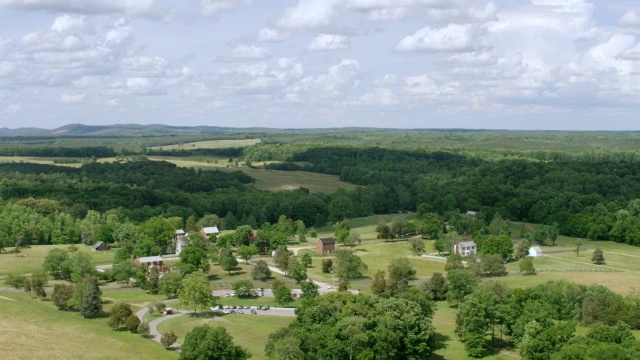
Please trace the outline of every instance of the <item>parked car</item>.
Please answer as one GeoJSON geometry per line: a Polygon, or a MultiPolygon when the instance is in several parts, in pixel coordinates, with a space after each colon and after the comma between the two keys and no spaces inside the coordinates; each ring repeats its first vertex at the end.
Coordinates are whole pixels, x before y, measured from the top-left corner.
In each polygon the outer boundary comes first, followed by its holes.
{"type": "Polygon", "coordinates": [[[257,311],[252,309],[251,312],[251,314],[257,314],[257,311]]]}

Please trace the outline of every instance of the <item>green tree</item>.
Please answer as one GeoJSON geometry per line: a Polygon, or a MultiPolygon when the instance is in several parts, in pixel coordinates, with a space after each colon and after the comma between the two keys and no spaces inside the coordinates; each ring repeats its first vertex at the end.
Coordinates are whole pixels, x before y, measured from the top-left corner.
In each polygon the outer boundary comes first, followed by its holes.
{"type": "Polygon", "coordinates": [[[503,219],[499,213],[495,213],[494,217],[488,227],[489,234],[495,236],[505,235],[510,238],[512,230],[509,221],[503,219]]]}
{"type": "Polygon", "coordinates": [[[177,341],[177,335],[171,330],[167,330],[161,337],[161,342],[163,346],[168,349],[169,348],[177,341]]]}
{"type": "Polygon", "coordinates": [[[477,287],[479,280],[476,276],[467,270],[461,269],[454,269],[447,272],[447,278],[449,285],[447,295],[447,300],[452,303],[459,303],[463,301],[466,296],[472,293],[477,287]]]}
{"type": "Polygon", "coordinates": [[[93,263],[90,255],[86,253],[78,251],[72,254],[68,260],[70,271],[70,280],[75,283],[82,281],[85,277],[95,275],[95,267],[93,263]]]}
{"type": "Polygon", "coordinates": [[[46,273],[43,272],[39,272],[32,275],[30,279],[30,286],[32,290],[35,294],[38,300],[41,300],[42,298],[46,298],[47,295],[44,289],[48,282],[48,277],[46,273]]]}
{"type": "Polygon", "coordinates": [[[69,255],[67,251],[57,248],[59,249],[53,249],[49,251],[43,263],[43,270],[47,272],[55,279],[69,279],[70,275],[69,262],[69,255]]]}
{"type": "Polygon", "coordinates": [[[482,269],[483,273],[489,276],[503,276],[507,274],[503,259],[501,254],[490,254],[488,255],[483,255],[481,258],[482,265],[482,269]]]}
{"type": "Polygon", "coordinates": [[[438,216],[434,213],[427,213],[419,220],[418,227],[418,233],[422,235],[423,238],[430,239],[438,239],[439,235],[442,230],[442,225],[438,216]]]}
{"type": "Polygon", "coordinates": [[[150,334],[150,329],[148,323],[144,321],[142,321],[138,326],[138,327],[136,330],[140,335],[144,337],[148,337],[150,334]]]}
{"type": "Polygon", "coordinates": [[[241,259],[246,260],[244,261],[248,264],[252,256],[258,254],[258,250],[256,246],[252,244],[248,246],[244,245],[239,248],[237,252],[241,259]]]}
{"type": "Polygon", "coordinates": [[[186,335],[180,356],[180,360],[243,360],[248,359],[252,356],[247,350],[234,344],[233,339],[227,332],[224,327],[210,327],[206,325],[196,327],[186,335]]]}
{"type": "Polygon", "coordinates": [[[521,272],[525,275],[536,275],[536,271],[533,262],[533,258],[529,257],[522,257],[519,262],[519,266],[520,272],[521,272]]]}
{"type": "Polygon", "coordinates": [[[353,279],[362,277],[362,272],[366,270],[367,266],[358,256],[347,250],[340,250],[336,251],[335,264],[335,270],[336,276],[340,279],[353,279]]]}
{"type": "Polygon", "coordinates": [[[527,325],[523,339],[520,344],[520,353],[524,360],[545,359],[549,359],[553,354],[557,352],[574,336],[575,328],[575,324],[571,322],[560,322],[546,329],[542,328],[537,322],[534,321],[527,325]]]}
{"type": "Polygon", "coordinates": [[[125,327],[131,332],[136,332],[139,327],[141,322],[139,318],[134,314],[132,314],[126,319],[125,323],[125,327]]]}
{"type": "Polygon", "coordinates": [[[390,227],[383,221],[382,221],[376,225],[375,231],[377,232],[377,239],[381,239],[385,240],[392,239],[393,237],[390,227]]]}
{"type": "Polygon", "coordinates": [[[577,258],[579,256],[580,248],[582,244],[582,243],[581,239],[577,239],[576,242],[575,250],[577,258]]]}
{"type": "Polygon", "coordinates": [[[155,246],[152,254],[145,254],[148,255],[156,255],[162,253],[166,250],[169,241],[175,234],[175,230],[171,223],[166,219],[160,216],[156,216],[149,219],[143,223],[138,227],[138,232],[152,241],[155,246]]]}
{"type": "Polygon", "coordinates": [[[520,240],[517,245],[515,251],[515,253],[518,258],[522,258],[526,256],[527,256],[529,248],[530,248],[529,243],[525,240],[520,240]]]}
{"type": "Polygon", "coordinates": [[[295,233],[298,237],[298,241],[300,242],[304,242],[306,241],[306,237],[305,235],[306,231],[306,227],[305,223],[301,220],[298,220],[294,222],[295,233]]]}
{"type": "Polygon", "coordinates": [[[238,264],[237,260],[234,255],[232,250],[229,248],[222,248],[220,251],[218,261],[222,269],[228,272],[229,275],[231,275],[231,272],[238,264]]]}
{"type": "Polygon", "coordinates": [[[271,277],[271,271],[269,268],[267,263],[263,260],[259,260],[254,262],[254,265],[252,269],[251,275],[254,280],[258,280],[265,281],[269,278],[271,277]]]}
{"type": "Polygon", "coordinates": [[[310,281],[305,281],[301,283],[301,287],[302,293],[300,297],[303,299],[314,298],[320,296],[318,289],[319,288],[318,286],[314,284],[312,280],[308,280],[310,281]]]}
{"type": "Polygon", "coordinates": [[[448,289],[448,283],[446,279],[441,272],[435,272],[428,281],[423,284],[423,289],[431,293],[433,300],[439,301],[441,300],[445,300],[447,295],[448,289]]]}
{"type": "Polygon", "coordinates": [[[276,249],[274,259],[277,268],[286,273],[287,269],[288,269],[290,254],[288,250],[284,246],[280,246],[276,249]]]}
{"type": "Polygon", "coordinates": [[[132,278],[136,276],[137,272],[137,268],[135,262],[135,261],[129,259],[127,260],[121,261],[113,265],[112,269],[112,273],[116,281],[125,283],[129,286],[132,278]]]}
{"type": "Polygon", "coordinates": [[[210,266],[207,251],[197,247],[193,246],[187,246],[180,254],[180,261],[185,264],[188,264],[197,269],[201,270],[205,273],[208,273],[210,270],[210,266]]]}
{"type": "Polygon", "coordinates": [[[145,284],[144,288],[152,294],[157,294],[159,291],[160,276],[158,268],[156,266],[152,266],[147,273],[146,281],[145,284]]]}
{"type": "Polygon", "coordinates": [[[279,285],[274,291],[275,300],[278,305],[284,306],[292,302],[293,302],[290,291],[285,285],[279,285]]]}
{"type": "Polygon", "coordinates": [[[514,249],[513,243],[509,236],[503,235],[498,236],[490,236],[486,238],[482,241],[482,246],[481,250],[482,254],[488,255],[492,254],[496,254],[500,255],[504,259],[509,259],[513,255],[514,249]]]}
{"type": "Polygon", "coordinates": [[[232,288],[238,297],[242,298],[246,298],[251,296],[254,286],[252,282],[248,280],[240,280],[233,283],[232,288]]]}
{"type": "Polygon", "coordinates": [[[60,310],[66,311],[71,310],[71,306],[69,304],[69,300],[73,297],[74,289],[73,285],[55,284],[54,287],[53,293],[51,298],[55,306],[60,310]]]}
{"type": "Polygon", "coordinates": [[[289,272],[289,276],[295,280],[299,285],[301,281],[307,279],[307,271],[305,266],[301,263],[296,260],[294,264],[289,272]]]}
{"type": "Polygon", "coordinates": [[[236,229],[237,225],[237,220],[235,216],[232,212],[228,212],[227,214],[222,221],[222,228],[225,230],[229,230],[236,229]]]}
{"type": "Polygon", "coordinates": [[[333,267],[333,260],[331,259],[323,259],[322,262],[322,272],[325,273],[330,273],[333,267]]]}
{"type": "Polygon", "coordinates": [[[133,314],[130,304],[120,303],[116,303],[111,310],[109,315],[109,319],[107,325],[113,330],[120,330],[121,327],[125,326],[126,321],[129,316],[133,314]]]}
{"type": "Polygon", "coordinates": [[[250,239],[249,241],[250,236],[253,236],[253,231],[250,225],[240,225],[236,230],[233,235],[233,245],[238,247],[241,246],[248,246],[250,243],[250,239]]]}
{"type": "Polygon", "coordinates": [[[386,287],[385,272],[382,270],[378,270],[374,275],[374,279],[372,284],[371,287],[371,292],[375,295],[381,296],[385,294],[386,294],[386,287]]]}
{"type": "Polygon", "coordinates": [[[183,305],[187,307],[193,308],[196,314],[199,307],[200,308],[211,306],[215,303],[216,299],[212,294],[212,289],[206,277],[201,274],[190,274],[183,278],[182,287],[179,292],[179,298],[183,305]]]}
{"type": "Polygon", "coordinates": [[[350,233],[349,238],[345,244],[351,247],[355,246],[356,245],[360,245],[362,241],[361,237],[359,233],[354,231],[350,231],[350,233]]]}
{"type": "Polygon", "coordinates": [[[334,238],[337,243],[345,245],[350,245],[349,238],[350,240],[350,225],[348,220],[344,219],[344,220],[337,222],[334,227],[335,229],[334,234],[334,238]]]}
{"type": "Polygon", "coordinates": [[[387,289],[391,295],[398,295],[403,293],[408,286],[409,280],[417,273],[412,267],[407,258],[397,258],[393,259],[388,267],[388,271],[389,275],[387,281],[387,289]]]}
{"type": "Polygon", "coordinates": [[[435,240],[434,245],[434,250],[436,250],[439,254],[446,253],[450,253],[452,249],[451,241],[450,241],[448,237],[442,237],[435,240]]]}
{"type": "Polygon", "coordinates": [[[307,268],[312,264],[312,259],[311,255],[307,252],[306,252],[301,256],[300,260],[303,265],[307,268]]]}
{"type": "Polygon", "coordinates": [[[418,238],[414,238],[410,240],[409,241],[409,245],[410,249],[414,254],[418,256],[424,253],[425,253],[425,244],[423,240],[418,238]]]}
{"type": "MultiPolygon", "coordinates": [[[[208,214],[204,216],[197,222],[197,229],[191,230],[192,231],[198,230],[199,229],[203,227],[216,227],[219,225],[220,221],[219,217],[217,215],[213,214],[208,214]]],[[[187,222],[187,226],[190,226],[189,222],[187,222]]]]}
{"type": "Polygon", "coordinates": [[[448,271],[456,269],[464,269],[465,267],[463,263],[462,262],[463,260],[461,255],[457,254],[452,254],[447,257],[447,258],[445,266],[445,271],[448,271]]]}
{"type": "Polygon", "coordinates": [[[600,248],[596,248],[593,253],[591,261],[595,264],[600,265],[606,264],[605,263],[605,259],[603,253],[603,252],[600,248]]]}
{"type": "Polygon", "coordinates": [[[177,297],[181,288],[182,284],[183,277],[180,273],[171,271],[173,272],[165,272],[159,283],[159,288],[160,292],[166,295],[167,299],[171,299],[177,297]]]}
{"type": "Polygon", "coordinates": [[[91,277],[89,277],[82,281],[85,283],[81,286],[77,286],[76,289],[83,289],[81,301],[79,308],[80,314],[85,318],[92,318],[96,317],[102,313],[102,306],[101,291],[98,285],[97,280],[91,277]]]}
{"type": "Polygon", "coordinates": [[[9,273],[5,279],[5,284],[14,288],[17,289],[24,287],[28,280],[24,275],[16,273],[9,273]]]}

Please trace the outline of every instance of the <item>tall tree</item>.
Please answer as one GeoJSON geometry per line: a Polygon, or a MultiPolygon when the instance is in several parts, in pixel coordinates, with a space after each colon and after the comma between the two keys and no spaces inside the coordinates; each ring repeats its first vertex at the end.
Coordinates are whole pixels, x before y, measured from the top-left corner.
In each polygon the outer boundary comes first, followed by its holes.
{"type": "Polygon", "coordinates": [[[245,245],[241,246],[237,251],[240,258],[244,260],[248,264],[252,256],[258,254],[258,250],[256,246],[254,244],[249,245],[249,246],[245,245]]]}
{"type": "Polygon", "coordinates": [[[290,255],[289,251],[284,246],[280,246],[276,249],[275,253],[274,260],[276,267],[282,271],[286,272],[288,268],[290,255]]]}
{"type": "Polygon", "coordinates": [[[254,266],[253,266],[251,275],[254,280],[258,280],[265,281],[269,278],[271,277],[271,271],[269,268],[267,263],[263,260],[259,260],[254,262],[254,266]]]}
{"type": "Polygon", "coordinates": [[[79,309],[82,316],[86,318],[92,318],[97,316],[102,313],[102,306],[101,291],[95,278],[89,277],[84,280],[84,293],[83,291],[79,309]]]}
{"type": "Polygon", "coordinates": [[[336,251],[335,264],[335,272],[337,277],[342,280],[343,279],[348,280],[362,277],[362,272],[366,270],[367,266],[358,256],[347,250],[340,250],[336,251]]]}
{"type": "Polygon", "coordinates": [[[403,293],[408,286],[409,281],[417,272],[412,267],[407,258],[394,258],[388,267],[388,271],[389,275],[387,281],[387,288],[389,293],[393,295],[398,295],[403,293]]]}
{"type": "Polygon", "coordinates": [[[425,244],[423,240],[418,238],[414,238],[410,240],[409,241],[409,245],[410,249],[414,254],[419,256],[420,255],[424,253],[425,253],[425,244]]]}
{"type": "Polygon", "coordinates": [[[238,264],[237,260],[234,255],[232,250],[229,248],[222,248],[220,251],[218,261],[222,269],[228,272],[230,276],[231,272],[238,264]]]}
{"type": "Polygon", "coordinates": [[[186,335],[184,342],[181,349],[180,360],[243,360],[248,359],[252,356],[247,350],[234,344],[233,339],[227,332],[224,327],[210,327],[206,325],[196,327],[186,335]]]}
{"type": "Polygon", "coordinates": [[[118,330],[125,325],[125,323],[128,317],[133,314],[133,312],[130,305],[125,303],[116,303],[111,310],[109,315],[108,326],[114,330],[118,330]]]}
{"type": "Polygon", "coordinates": [[[195,313],[197,313],[198,308],[202,308],[211,306],[215,303],[216,299],[212,294],[212,289],[206,277],[201,274],[190,274],[185,277],[182,283],[182,287],[179,293],[179,299],[186,307],[193,308],[195,313]]]}
{"type": "Polygon", "coordinates": [[[593,253],[591,261],[595,264],[600,265],[601,265],[605,264],[605,260],[602,249],[600,248],[596,248],[593,253]]]}

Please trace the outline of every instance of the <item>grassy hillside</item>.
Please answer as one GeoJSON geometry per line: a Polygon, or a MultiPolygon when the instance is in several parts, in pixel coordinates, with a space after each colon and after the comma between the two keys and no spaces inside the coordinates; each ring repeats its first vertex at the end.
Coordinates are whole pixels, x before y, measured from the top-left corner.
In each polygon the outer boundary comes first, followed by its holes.
{"type": "Polygon", "coordinates": [[[135,334],[112,331],[107,325],[107,318],[85,319],[76,313],[58,311],[50,301],[38,301],[23,293],[1,293],[0,298],[0,341],[5,358],[18,359],[119,359],[147,359],[151,360],[162,359],[172,360],[178,358],[178,354],[164,349],[160,344],[135,334]]]}

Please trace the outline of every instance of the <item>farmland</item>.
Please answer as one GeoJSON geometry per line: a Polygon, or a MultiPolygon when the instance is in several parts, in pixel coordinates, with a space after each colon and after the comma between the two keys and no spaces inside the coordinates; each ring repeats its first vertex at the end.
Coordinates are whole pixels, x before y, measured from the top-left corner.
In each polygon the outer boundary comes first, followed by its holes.
{"type": "Polygon", "coordinates": [[[174,144],[152,147],[149,149],[156,150],[180,150],[184,149],[188,150],[199,149],[216,149],[251,146],[260,143],[261,139],[239,139],[235,140],[210,140],[206,141],[190,142],[174,144]]]}

